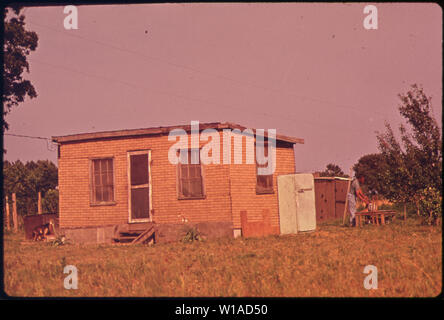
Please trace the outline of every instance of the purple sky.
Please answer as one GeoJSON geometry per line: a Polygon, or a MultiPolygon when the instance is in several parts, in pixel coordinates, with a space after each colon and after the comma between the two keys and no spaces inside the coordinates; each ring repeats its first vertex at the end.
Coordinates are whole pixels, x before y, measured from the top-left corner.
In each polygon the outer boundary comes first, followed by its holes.
{"type": "MultiPolygon", "coordinates": [[[[375,131],[384,130],[384,121],[389,121],[395,129],[402,120],[397,110],[398,93],[406,92],[413,83],[422,84],[427,95],[432,96],[435,117],[441,124],[442,76],[442,10],[437,4],[378,4],[378,30],[366,30],[363,26],[365,3],[351,4],[277,4],[170,4],[79,6],[79,30],[65,30],[63,7],[26,8],[27,27],[39,34],[38,50],[30,55],[30,78],[38,93],[38,98],[24,102],[6,117],[11,129],[6,133],[45,137],[90,132],[186,124],[193,120],[204,122],[233,122],[252,128],[277,129],[277,133],[305,139],[305,144],[295,146],[297,172],[322,171],[329,162],[338,164],[346,172],[362,155],[377,152],[375,131]]],[[[46,141],[5,136],[6,159],[11,161],[47,159],[57,162],[56,151],[49,151],[46,141]]]]}

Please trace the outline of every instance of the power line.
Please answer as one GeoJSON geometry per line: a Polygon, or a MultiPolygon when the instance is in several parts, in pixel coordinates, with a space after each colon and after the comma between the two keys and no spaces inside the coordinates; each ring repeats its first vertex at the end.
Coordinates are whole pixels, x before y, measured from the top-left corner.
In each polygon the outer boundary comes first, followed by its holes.
{"type": "MultiPolygon", "coordinates": [[[[223,104],[200,98],[190,97],[185,95],[159,90],[133,83],[95,74],[93,74],[82,71],[64,66],[56,65],[33,58],[29,61],[49,66],[53,68],[59,69],[80,74],[87,77],[93,77],[110,82],[119,83],[137,90],[145,90],[142,92],[150,91],[154,93],[170,97],[192,101],[208,105],[212,105],[223,108],[231,109],[237,112],[245,112],[252,113],[249,110],[231,105],[223,104]]],[[[287,122],[294,123],[294,119],[300,121],[300,117],[289,114],[280,114],[276,112],[271,113],[261,112],[256,112],[256,115],[260,115],[264,117],[278,118],[287,122]]],[[[299,125],[310,127],[318,127],[319,123],[312,122],[305,119],[299,125]]]]}
{"type": "MultiPolygon", "coordinates": [[[[51,67],[63,70],[80,74],[89,77],[93,77],[97,78],[111,82],[123,84],[137,90],[140,89],[144,90],[144,92],[149,91],[159,94],[177,98],[216,106],[229,109],[236,110],[236,112],[243,111],[251,113],[251,111],[235,106],[217,103],[204,99],[191,97],[175,93],[157,90],[125,81],[122,81],[115,78],[110,78],[105,76],[92,74],[86,72],[63,66],[56,65],[33,58],[29,60],[31,61],[50,66],[51,67]]],[[[300,120],[300,118],[295,117],[291,115],[286,114],[284,115],[280,115],[276,112],[273,114],[262,112],[256,113],[262,115],[266,117],[270,117],[279,118],[287,121],[300,120]]],[[[316,126],[319,124],[308,121],[305,118],[303,125],[311,124],[312,126],[316,126]]]]}
{"type": "Polygon", "coordinates": [[[50,151],[57,151],[56,144],[52,142],[52,139],[43,137],[36,136],[22,135],[16,134],[4,133],[4,135],[7,135],[16,137],[32,139],[45,140],[46,142],[47,149],[50,151]]]}
{"type": "Polygon", "coordinates": [[[22,135],[6,133],[3,135],[8,135],[18,137],[30,138],[35,139],[40,139],[52,141],[50,138],[41,137],[35,136],[22,135]]]}
{"type": "Polygon", "coordinates": [[[358,112],[369,112],[373,115],[377,114],[387,118],[387,114],[373,110],[368,110],[364,108],[358,110],[356,106],[335,103],[330,101],[313,97],[298,94],[293,92],[289,92],[263,86],[231,78],[223,75],[215,74],[184,65],[176,63],[163,59],[147,55],[136,51],[126,49],[105,42],[83,37],[72,33],[63,32],[48,26],[33,22],[31,24],[45,28],[55,32],[62,33],[65,35],[87,41],[93,42],[99,45],[120,51],[125,52],[148,59],[154,60],[158,62],[161,62],[174,67],[183,69],[208,76],[217,78],[235,83],[252,87],[261,90],[266,90],[270,92],[284,94],[296,97],[300,99],[313,101],[333,106],[338,108],[349,109],[358,112]]]}
{"type": "MultiPolygon", "coordinates": [[[[217,78],[256,88],[257,89],[271,91],[277,93],[282,93],[295,96],[302,99],[316,101],[320,103],[332,105],[341,108],[351,109],[356,112],[370,112],[367,109],[357,110],[356,107],[336,104],[329,101],[316,98],[298,95],[291,92],[282,92],[282,91],[266,87],[259,86],[255,84],[248,83],[230,78],[225,76],[217,75],[206,72],[190,67],[171,62],[134,51],[126,49],[104,42],[87,38],[71,33],[63,32],[50,27],[33,22],[32,24],[46,28],[55,32],[62,33],[68,36],[95,43],[102,46],[136,55],[148,59],[150,59],[167,64],[174,67],[179,68],[217,78]]],[[[205,99],[191,97],[175,93],[157,90],[128,82],[100,75],[96,75],[63,66],[60,66],[37,60],[33,58],[32,61],[60,69],[81,74],[88,77],[93,77],[112,82],[120,83],[133,88],[147,90],[155,93],[187,100],[195,101],[200,103],[209,104],[225,108],[229,108],[238,111],[251,112],[240,107],[230,106],[212,102],[205,99]]],[[[300,120],[300,118],[289,114],[278,114],[276,111],[271,114],[263,112],[258,112],[257,115],[261,115],[267,117],[279,118],[288,121],[300,120]]],[[[306,118],[300,125],[319,126],[319,123],[308,122],[306,118]]],[[[372,115],[379,114],[385,118],[387,115],[372,110],[372,115]]]]}

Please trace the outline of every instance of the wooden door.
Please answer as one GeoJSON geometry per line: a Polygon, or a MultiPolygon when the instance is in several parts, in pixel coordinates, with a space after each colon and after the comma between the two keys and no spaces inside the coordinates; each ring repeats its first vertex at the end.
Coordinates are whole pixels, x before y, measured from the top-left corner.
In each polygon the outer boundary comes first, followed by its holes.
{"type": "Polygon", "coordinates": [[[341,218],[343,218],[343,216],[345,208],[345,201],[347,196],[348,180],[335,180],[335,217],[336,219],[341,218]]]}
{"type": "Polygon", "coordinates": [[[152,201],[151,174],[150,165],[151,155],[149,150],[145,150],[143,151],[134,151],[128,153],[128,182],[129,214],[129,222],[147,222],[152,221],[151,208],[152,210],[152,201]]]}

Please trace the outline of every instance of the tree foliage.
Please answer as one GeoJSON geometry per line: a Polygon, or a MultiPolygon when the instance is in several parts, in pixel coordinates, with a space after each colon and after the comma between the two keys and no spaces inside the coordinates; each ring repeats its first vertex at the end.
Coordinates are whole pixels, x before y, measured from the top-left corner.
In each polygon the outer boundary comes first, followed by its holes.
{"type": "Polygon", "coordinates": [[[383,182],[384,177],[383,174],[386,170],[386,163],[382,154],[369,154],[361,157],[358,161],[353,167],[356,176],[363,175],[365,178],[365,184],[366,188],[370,194],[386,194],[386,186],[383,182]]]}
{"type": "Polygon", "coordinates": [[[386,133],[378,133],[377,139],[385,164],[379,175],[381,179],[381,187],[380,189],[386,198],[392,201],[405,203],[411,201],[415,194],[416,190],[414,185],[415,183],[413,177],[414,175],[412,171],[411,163],[407,161],[408,159],[400,144],[396,139],[393,131],[390,125],[386,123],[386,133]]]}
{"type": "Polygon", "coordinates": [[[3,166],[4,192],[4,196],[8,196],[10,203],[12,198],[12,193],[16,193],[17,205],[17,209],[18,213],[24,215],[29,214],[33,214],[37,212],[38,192],[42,193],[42,207],[44,212],[57,212],[58,204],[58,192],[55,190],[58,183],[58,174],[56,165],[49,161],[38,160],[37,162],[32,161],[25,164],[19,160],[14,162],[4,161],[3,166]]]}
{"type": "Polygon", "coordinates": [[[440,191],[432,187],[430,187],[421,191],[421,194],[419,204],[420,208],[423,213],[424,219],[427,224],[437,224],[438,219],[442,219],[442,208],[441,204],[442,200],[441,198],[440,191]]]}
{"type": "Polygon", "coordinates": [[[24,71],[29,72],[29,64],[27,60],[28,55],[37,48],[38,41],[38,37],[36,33],[25,29],[25,17],[21,12],[22,7],[4,8],[4,52],[3,93],[3,106],[4,104],[3,115],[4,120],[2,128],[3,132],[8,129],[8,125],[4,117],[10,112],[11,108],[24,101],[25,97],[33,98],[37,97],[37,93],[34,87],[30,81],[23,78],[24,71]]]}
{"type": "Polygon", "coordinates": [[[42,210],[43,212],[54,213],[58,213],[59,194],[58,190],[54,189],[49,189],[45,194],[45,195],[42,199],[42,210]]]}
{"type": "Polygon", "coordinates": [[[382,133],[377,133],[378,146],[381,152],[382,159],[385,164],[380,170],[380,176],[382,185],[380,188],[386,198],[392,201],[405,203],[410,202],[415,202],[419,211],[419,203],[424,189],[432,188],[439,191],[441,197],[442,195],[442,144],[441,131],[432,113],[431,98],[426,96],[422,88],[414,84],[407,93],[399,96],[401,103],[399,107],[399,112],[406,119],[406,123],[399,126],[400,143],[396,138],[390,124],[386,123],[386,131],[382,133]]]}
{"type": "Polygon", "coordinates": [[[327,169],[320,173],[321,178],[322,177],[348,177],[348,175],[346,175],[338,165],[332,163],[328,163],[330,164],[327,164],[326,168],[327,169]]]}
{"type": "Polygon", "coordinates": [[[422,88],[414,85],[410,91],[405,95],[399,95],[402,103],[399,108],[401,115],[407,119],[407,123],[410,125],[411,131],[407,130],[404,125],[401,125],[400,130],[405,149],[406,160],[411,167],[414,167],[414,173],[417,173],[414,180],[419,180],[420,185],[426,187],[430,186],[440,190],[442,189],[442,146],[441,131],[436,120],[434,118],[432,112],[431,98],[425,95],[422,88]]]}

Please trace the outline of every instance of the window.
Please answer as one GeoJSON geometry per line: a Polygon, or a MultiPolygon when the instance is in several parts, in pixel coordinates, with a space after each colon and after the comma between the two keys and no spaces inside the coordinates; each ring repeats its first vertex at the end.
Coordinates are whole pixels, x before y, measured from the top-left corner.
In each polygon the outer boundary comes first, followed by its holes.
{"type": "Polygon", "coordinates": [[[109,203],[114,201],[114,190],[113,167],[113,158],[108,158],[106,159],[95,159],[91,160],[91,175],[92,185],[91,183],[92,204],[100,204],[109,203]]]}
{"type": "Polygon", "coordinates": [[[188,152],[180,152],[180,160],[178,166],[178,187],[179,199],[200,199],[204,198],[204,191],[202,173],[201,163],[200,158],[200,153],[198,149],[194,149],[193,154],[199,155],[198,158],[199,159],[198,164],[192,164],[191,162],[192,150],[188,150],[188,152]],[[184,159],[185,155],[187,155],[187,159],[184,159]]]}
{"type": "MultiPolygon", "coordinates": [[[[265,164],[259,164],[257,161],[257,157],[256,159],[256,172],[257,180],[256,189],[256,193],[261,194],[273,193],[273,174],[267,175],[262,175],[258,174],[258,169],[261,168],[267,168],[269,159],[267,161],[265,164]]],[[[268,144],[265,140],[264,143],[257,143],[255,149],[257,153],[259,149],[259,155],[263,154],[266,159],[268,156],[268,144]]]]}

